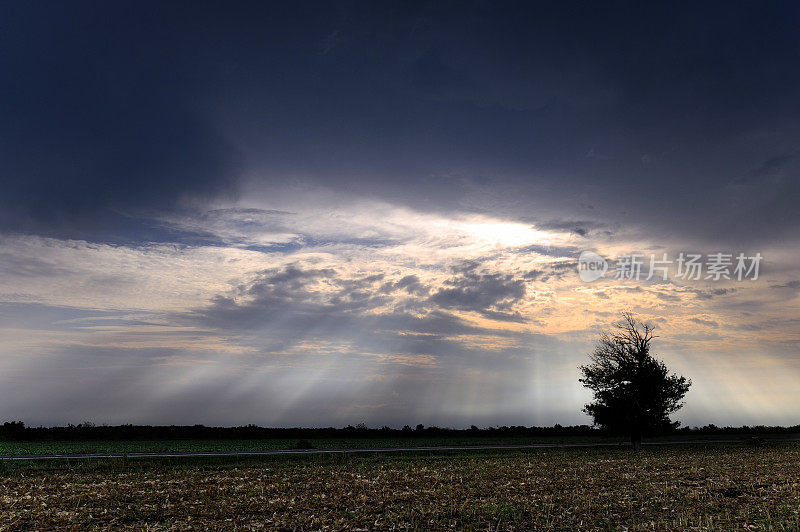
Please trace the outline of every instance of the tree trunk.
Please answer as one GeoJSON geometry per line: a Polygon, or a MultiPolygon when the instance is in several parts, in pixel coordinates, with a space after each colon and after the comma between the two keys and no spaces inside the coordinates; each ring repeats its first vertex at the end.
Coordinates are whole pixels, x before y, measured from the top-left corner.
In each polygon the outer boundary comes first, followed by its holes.
{"type": "Polygon", "coordinates": [[[634,431],[631,435],[631,442],[633,449],[637,451],[641,449],[642,439],[641,432],[637,431],[634,431]]]}

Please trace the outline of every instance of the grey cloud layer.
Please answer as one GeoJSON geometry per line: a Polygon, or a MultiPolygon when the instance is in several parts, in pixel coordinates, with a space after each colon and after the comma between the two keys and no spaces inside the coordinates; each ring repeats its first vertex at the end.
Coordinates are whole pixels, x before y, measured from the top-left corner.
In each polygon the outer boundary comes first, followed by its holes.
{"type": "Polygon", "coordinates": [[[279,322],[295,330],[313,331],[320,336],[328,334],[336,336],[352,334],[354,328],[367,335],[371,326],[377,330],[442,336],[475,333],[487,330],[470,325],[445,310],[450,309],[476,312],[486,317],[503,320],[522,320],[513,307],[525,294],[525,282],[508,274],[482,272],[479,264],[473,262],[454,268],[454,275],[438,288],[426,286],[413,274],[388,281],[382,273],[343,279],[336,270],[329,268],[320,269],[306,268],[295,264],[279,269],[265,270],[250,282],[238,287],[234,296],[216,296],[211,304],[188,316],[205,325],[227,330],[258,329],[279,322]]]}
{"type": "Polygon", "coordinates": [[[164,421],[182,422],[197,412],[197,422],[253,421],[254,412],[270,422],[356,421],[409,422],[517,419],[544,403],[574,406],[565,419],[581,420],[574,371],[592,336],[624,304],[678,329],[697,370],[725,360],[700,351],[750,339],[779,374],[792,376],[797,349],[797,227],[800,222],[800,68],[800,11],[793,3],[681,2],[660,5],[580,3],[303,3],[76,3],[2,2],[0,121],[0,311],[6,342],[0,349],[0,404],[32,415],[61,404],[65,417],[113,411],[130,415],[117,421],[148,421],[163,408],[164,421]],[[764,286],[660,283],[571,285],[581,249],[765,252],[764,286]]]}
{"type": "Polygon", "coordinates": [[[5,229],[114,241],[181,237],[160,234],[142,218],[240,194],[243,176],[250,186],[268,191],[287,186],[299,196],[317,186],[350,195],[385,199],[423,211],[473,211],[512,219],[579,220],[562,226],[582,235],[604,226],[643,226],[654,236],[678,236],[705,242],[754,242],[789,238],[798,219],[797,113],[797,10],[789,4],[689,3],[633,9],[622,5],[551,6],[535,4],[447,6],[423,2],[396,9],[368,3],[297,6],[157,5],[150,10],[80,3],[64,6],[6,2],[1,10],[9,25],[1,54],[9,82],[3,94],[3,161],[0,225],[5,229]]]}

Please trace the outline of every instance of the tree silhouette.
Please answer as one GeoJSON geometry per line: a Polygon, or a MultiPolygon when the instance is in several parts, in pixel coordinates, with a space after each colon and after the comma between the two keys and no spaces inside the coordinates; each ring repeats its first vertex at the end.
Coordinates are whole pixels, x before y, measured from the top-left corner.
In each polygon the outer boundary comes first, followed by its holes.
{"type": "Polygon", "coordinates": [[[633,448],[640,449],[642,435],[652,431],[679,427],[679,422],[670,421],[669,415],[683,406],[682,400],[691,385],[691,381],[681,376],[670,374],[665,364],[651,355],[650,344],[654,338],[652,326],[637,321],[632,314],[627,312],[622,314],[623,320],[615,325],[616,331],[612,334],[604,333],[590,357],[591,363],[579,367],[582,375],[579,381],[594,392],[594,401],[584,406],[583,411],[593,417],[595,424],[617,433],[630,435],[633,448]]]}

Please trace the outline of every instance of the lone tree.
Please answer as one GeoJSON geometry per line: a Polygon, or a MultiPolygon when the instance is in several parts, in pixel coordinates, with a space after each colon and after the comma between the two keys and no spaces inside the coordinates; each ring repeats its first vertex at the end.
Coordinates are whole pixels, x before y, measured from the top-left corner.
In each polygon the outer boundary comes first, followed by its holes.
{"type": "Polygon", "coordinates": [[[669,415],[683,406],[682,400],[691,385],[691,381],[681,376],[670,374],[665,364],[651,355],[650,344],[654,338],[652,326],[637,321],[631,313],[622,313],[623,320],[617,324],[613,334],[604,333],[590,357],[591,362],[580,367],[582,377],[578,380],[593,391],[594,401],[586,405],[583,411],[593,417],[595,424],[616,433],[630,435],[634,449],[640,449],[642,435],[655,430],[678,428],[679,422],[670,421],[669,415]]]}

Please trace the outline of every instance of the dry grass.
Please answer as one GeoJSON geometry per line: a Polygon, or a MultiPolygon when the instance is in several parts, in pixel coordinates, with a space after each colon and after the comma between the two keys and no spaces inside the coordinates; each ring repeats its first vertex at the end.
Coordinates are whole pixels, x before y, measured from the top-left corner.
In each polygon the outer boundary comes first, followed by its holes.
{"type": "Polygon", "coordinates": [[[64,529],[301,529],[345,530],[368,529],[463,529],[486,530],[540,529],[637,530],[735,529],[800,530],[800,445],[777,444],[759,448],[720,446],[647,449],[637,454],[625,449],[576,449],[422,455],[272,459],[77,463],[57,466],[3,466],[0,494],[0,530],[64,529]]]}

